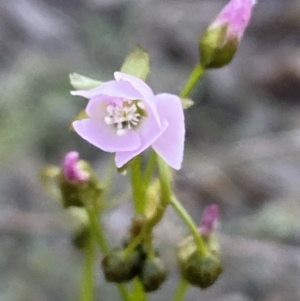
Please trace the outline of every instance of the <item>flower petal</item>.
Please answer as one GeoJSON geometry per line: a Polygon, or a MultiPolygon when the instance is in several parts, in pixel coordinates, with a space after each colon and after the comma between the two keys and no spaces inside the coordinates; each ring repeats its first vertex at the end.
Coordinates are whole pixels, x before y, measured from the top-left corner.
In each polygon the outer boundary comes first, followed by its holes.
{"type": "Polygon", "coordinates": [[[163,134],[154,142],[152,146],[157,153],[172,167],[177,170],[181,168],[183,158],[185,133],[184,116],[182,107],[181,102],[178,96],[164,93],[156,95],[155,98],[157,105],[158,113],[161,118],[165,118],[169,125],[163,134]]]}
{"type": "Polygon", "coordinates": [[[148,101],[153,99],[154,95],[152,89],[142,80],[136,77],[120,72],[115,72],[114,75],[116,81],[121,82],[123,81],[128,82],[134,87],[134,89],[138,91],[142,94],[143,98],[144,99],[148,101]]]}
{"type": "Polygon", "coordinates": [[[116,97],[123,98],[128,100],[133,99],[139,99],[143,97],[139,91],[140,90],[135,89],[131,83],[127,81],[118,81],[112,80],[114,81],[109,81],[100,85],[100,86],[90,90],[87,90],[71,91],[72,96],[73,95],[82,96],[86,98],[90,98],[97,97],[104,98],[108,96],[112,97],[116,97]]]}
{"type": "Polygon", "coordinates": [[[250,20],[253,6],[257,2],[253,0],[231,0],[223,9],[216,18],[210,26],[213,28],[221,25],[228,24],[228,31],[229,35],[237,36],[240,40],[250,20]]]}
{"type": "Polygon", "coordinates": [[[102,97],[97,96],[90,99],[87,105],[85,110],[86,114],[94,120],[97,121],[95,120],[103,121],[105,117],[107,114],[107,106],[110,104],[115,104],[122,100],[123,99],[108,96],[102,97]]]}
{"type": "Polygon", "coordinates": [[[141,139],[141,145],[137,150],[131,151],[127,151],[117,152],[116,155],[115,159],[116,165],[117,167],[121,167],[125,164],[130,160],[142,152],[147,148],[162,135],[168,126],[168,124],[163,118],[161,124],[162,125],[158,125],[153,115],[146,118],[149,120],[142,125],[143,127],[137,131],[141,139]]]}
{"type": "Polygon", "coordinates": [[[130,75],[120,72],[115,72],[114,75],[115,79],[120,82],[129,82],[142,96],[142,100],[147,103],[149,107],[152,111],[158,123],[160,123],[160,119],[157,113],[156,102],[155,104],[154,97],[155,97],[152,90],[145,82],[140,79],[130,75]]]}
{"type": "Polygon", "coordinates": [[[108,125],[103,121],[99,120],[87,119],[82,120],[74,121],[73,126],[76,132],[84,139],[95,146],[103,150],[108,152],[129,151],[133,151],[140,148],[141,144],[141,140],[138,134],[134,131],[127,131],[122,135],[117,135],[112,127],[108,125]]]}

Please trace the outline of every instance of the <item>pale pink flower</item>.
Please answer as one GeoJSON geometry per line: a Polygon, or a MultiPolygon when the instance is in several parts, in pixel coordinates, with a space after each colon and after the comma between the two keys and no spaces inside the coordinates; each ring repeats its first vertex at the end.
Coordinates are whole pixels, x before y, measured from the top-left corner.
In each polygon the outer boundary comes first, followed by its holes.
{"type": "Polygon", "coordinates": [[[117,167],[121,167],[134,157],[142,152],[150,146],[172,167],[176,169],[180,169],[183,157],[185,128],[184,127],[184,117],[181,102],[178,96],[166,93],[154,95],[150,87],[143,81],[135,77],[119,72],[114,73],[115,80],[109,81],[91,90],[75,91],[71,92],[72,95],[78,95],[89,99],[86,109],[87,119],[79,120],[73,122],[73,126],[75,130],[79,135],[90,143],[103,150],[109,152],[116,153],[115,160],[117,167]]]}
{"type": "Polygon", "coordinates": [[[231,0],[223,9],[210,26],[209,29],[212,29],[221,26],[228,26],[227,31],[227,38],[236,38],[240,40],[251,18],[252,8],[256,2],[255,0],[231,0]]]}
{"type": "Polygon", "coordinates": [[[83,182],[88,180],[89,176],[87,172],[82,169],[79,165],[79,156],[78,152],[74,151],[70,151],[72,152],[68,152],[64,158],[62,171],[65,179],[69,182],[83,182]]]}
{"type": "Polygon", "coordinates": [[[216,229],[218,221],[219,213],[219,209],[218,205],[214,204],[208,206],[206,206],[203,213],[201,223],[199,228],[202,235],[208,235],[211,233],[216,229]]]}

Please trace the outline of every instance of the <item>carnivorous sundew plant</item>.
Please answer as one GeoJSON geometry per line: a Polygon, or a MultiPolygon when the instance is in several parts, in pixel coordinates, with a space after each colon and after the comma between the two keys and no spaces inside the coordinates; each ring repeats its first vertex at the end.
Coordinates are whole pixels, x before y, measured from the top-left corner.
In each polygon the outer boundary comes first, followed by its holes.
{"type": "Polygon", "coordinates": [[[185,128],[184,110],[193,104],[189,95],[206,70],[225,66],[230,63],[237,50],[243,34],[249,22],[254,2],[253,0],[231,0],[208,27],[199,40],[200,58],[182,90],[179,96],[167,93],[155,94],[146,82],[150,67],[149,53],[140,46],[136,46],[126,58],[120,70],[116,72],[106,81],[101,82],[75,73],[71,74],[72,95],[86,99],[85,108],[72,123],[72,128],[78,136],[101,151],[114,153],[113,170],[129,177],[131,188],[131,197],[124,193],[120,197],[132,200],[133,206],[131,224],[118,246],[110,247],[102,221],[103,212],[113,203],[109,200],[112,170],[106,178],[99,178],[89,163],[81,159],[78,152],[72,151],[66,154],[60,166],[46,166],[42,172],[42,180],[45,188],[61,201],[62,207],[76,220],[72,239],[73,245],[82,251],[85,257],[80,301],[92,301],[97,299],[94,293],[96,269],[101,269],[106,281],[117,286],[121,299],[126,301],[147,300],[147,295],[162,288],[168,276],[168,268],[158,249],[154,244],[154,229],[164,217],[167,207],[172,207],[187,227],[188,232],[179,245],[175,247],[180,278],[179,284],[173,295],[168,300],[180,301],[184,299],[185,293],[189,286],[205,289],[215,284],[222,272],[220,249],[216,232],[220,212],[218,206],[213,204],[206,207],[199,225],[195,223],[185,208],[175,195],[173,187],[173,169],[178,170],[182,167],[184,152],[185,128]]]}

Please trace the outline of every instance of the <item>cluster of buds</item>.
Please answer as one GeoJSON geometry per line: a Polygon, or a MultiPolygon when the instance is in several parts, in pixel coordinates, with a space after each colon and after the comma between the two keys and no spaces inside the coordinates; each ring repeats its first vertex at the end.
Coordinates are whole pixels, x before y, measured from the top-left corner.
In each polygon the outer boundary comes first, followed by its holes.
{"type": "Polygon", "coordinates": [[[205,208],[202,220],[199,229],[199,235],[201,235],[205,244],[205,252],[200,252],[198,249],[193,237],[191,236],[186,237],[181,243],[178,248],[177,257],[182,277],[192,285],[197,286],[203,289],[207,288],[214,284],[222,272],[222,267],[219,255],[219,248],[218,241],[215,234],[215,230],[219,211],[218,206],[212,205],[205,208]]]}
{"type": "Polygon", "coordinates": [[[103,258],[102,263],[102,268],[105,278],[109,282],[121,283],[130,281],[137,276],[140,280],[145,292],[152,292],[157,290],[166,279],[167,273],[165,265],[156,251],[155,254],[151,254],[143,241],[135,247],[132,251],[128,249],[130,243],[140,232],[146,220],[140,216],[134,218],[130,230],[130,239],[124,243],[124,247],[115,249],[103,258]]]}

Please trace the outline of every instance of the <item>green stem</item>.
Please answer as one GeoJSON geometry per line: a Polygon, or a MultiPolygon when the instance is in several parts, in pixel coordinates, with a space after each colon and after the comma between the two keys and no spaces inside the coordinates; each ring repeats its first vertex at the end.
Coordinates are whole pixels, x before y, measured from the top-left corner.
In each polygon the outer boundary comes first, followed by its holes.
{"type": "Polygon", "coordinates": [[[183,98],[188,96],[195,86],[196,84],[202,76],[204,74],[205,70],[200,63],[198,63],[193,70],[190,75],[187,81],[180,94],[180,98],[181,96],[183,98]]]}
{"type": "Polygon", "coordinates": [[[131,295],[131,299],[134,301],[147,301],[147,295],[144,290],[140,280],[137,276],[133,281],[133,287],[131,295]]]}
{"type": "Polygon", "coordinates": [[[143,194],[144,189],[142,181],[141,168],[141,156],[138,156],[133,159],[131,167],[131,179],[132,193],[134,204],[134,208],[136,213],[139,214],[143,214],[145,209],[145,205],[146,203],[144,197],[144,192],[143,194]]]}
{"type": "Polygon", "coordinates": [[[161,188],[161,202],[162,206],[166,206],[169,202],[171,197],[172,192],[171,185],[171,174],[169,166],[165,163],[165,161],[158,156],[157,157],[157,162],[159,170],[159,177],[161,188]]]}
{"type": "Polygon", "coordinates": [[[89,217],[90,227],[93,235],[102,252],[102,253],[106,254],[110,251],[109,250],[103,231],[102,227],[99,224],[99,222],[97,216],[94,211],[93,208],[87,208],[88,215],[89,217]]]}
{"type": "Polygon", "coordinates": [[[146,168],[144,174],[144,186],[146,189],[149,185],[153,174],[154,168],[155,170],[156,160],[156,155],[155,151],[152,150],[150,154],[146,168]]]}
{"type": "Polygon", "coordinates": [[[128,246],[127,245],[126,252],[127,254],[131,254],[135,249],[143,240],[146,236],[148,234],[149,228],[146,224],[142,229],[140,233],[135,237],[133,239],[128,246]]]}
{"type": "Polygon", "coordinates": [[[121,297],[123,301],[131,301],[131,299],[128,292],[126,287],[125,284],[120,283],[116,283],[117,287],[118,290],[121,297]]]}
{"type": "Polygon", "coordinates": [[[83,274],[82,283],[82,289],[80,301],[93,301],[94,297],[94,269],[96,254],[95,245],[93,240],[89,238],[89,241],[86,246],[85,249],[85,258],[83,274]]]}
{"type": "Polygon", "coordinates": [[[199,232],[199,230],[189,214],[177,198],[173,195],[171,198],[171,204],[176,211],[182,219],[186,224],[190,230],[192,235],[193,235],[198,250],[201,255],[205,255],[207,251],[206,248],[205,244],[199,232]]]}
{"type": "Polygon", "coordinates": [[[186,292],[189,285],[187,281],[183,279],[182,278],[176,290],[175,295],[173,301],[182,301],[184,297],[186,292]]]}
{"type": "MultiPolygon", "coordinates": [[[[88,213],[90,223],[90,227],[93,235],[102,253],[106,254],[109,252],[109,248],[102,229],[101,225],[99,225],[99,222],[97,216],[92,208],[86,208],[88,213]]],[[[131,301],[126,286],[123,284],[118,283],[117,286],[120,295],[123,301],[131,301]]],[[[85,300],[84,298],[84,301],[92,301],[92,299],[89,299],[85,300]]]]}
{"type": "Polygon", "coordinates": [[[171,175],[170,170],[167,164],[158,156],[156,156],[159,169],[159,176],[161,187],[161,197],[160,204],[161,205],[157,206],[155,214],[149,219],[143,227],[141,231],[131,242],[127,247],[127,251],[129,254],[144,240],[150,239],[152,230],[155,226],[162,218],[164,214],[166,208],[170,201],[172,193],[171,188],[171,175]]]}
{"type": "MultiPolygon", "coordinates": [[[[106,168],[106,175],[104,179],[103,180],[103,184],[104,188],[101,197],[102,200],[106,200],[110,190],[110,188],[116,172],[116,167],[114,159],[111,158],[108,163],[108,165],[106,168]]],[[[104,203],[103,201],[102,203],[104,203]]]]}

